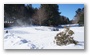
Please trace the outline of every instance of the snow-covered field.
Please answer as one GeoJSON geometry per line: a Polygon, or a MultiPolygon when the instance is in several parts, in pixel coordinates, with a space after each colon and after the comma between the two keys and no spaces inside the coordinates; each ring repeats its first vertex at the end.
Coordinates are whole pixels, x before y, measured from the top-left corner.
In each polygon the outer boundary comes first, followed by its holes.
{"type": "Polygon", "coordinates": [[[84,27],[71,27],[70,29],[74,31],[75,33],[73,36],[75,40],[79,41],[78,45],[71,44],[64,46],[60,46],[56,45],[53,41],[54,41],[54,36],[55,38],[56,34],[64,30],[63,28],[59,28],[59,31],[51,31],[52,28],[51,27],[41,26],[32,26],[30,27],[16,27],[4,28],[4,49],[84,49],[84,27]],[[5,32],[8,30],[8,33],[5,32]]]}

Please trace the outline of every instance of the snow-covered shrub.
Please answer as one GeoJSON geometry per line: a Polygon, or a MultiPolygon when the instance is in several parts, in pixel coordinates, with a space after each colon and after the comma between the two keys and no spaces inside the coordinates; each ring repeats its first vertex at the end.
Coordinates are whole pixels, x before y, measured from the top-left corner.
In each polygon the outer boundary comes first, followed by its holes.
{"type": "Polygon", "coordinates": [[[54,41],[57,45],[61,46],[62,45],[75,44],[75,45],[79,42],[77,41],[76,41],[72,38],[74,37],[70,37],[75,33],[71,30],[70,29],[69,27],[65,27],[65,30],[62,32],[58,33],[55,37],[55,41],[54,41]]]}

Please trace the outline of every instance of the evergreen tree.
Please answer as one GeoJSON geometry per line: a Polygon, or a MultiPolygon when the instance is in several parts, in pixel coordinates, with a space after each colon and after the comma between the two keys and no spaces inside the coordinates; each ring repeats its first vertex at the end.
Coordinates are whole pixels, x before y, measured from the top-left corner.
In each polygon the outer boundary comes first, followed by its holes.
{"type": "Polygon", "coordinates": [[[46,15],[46,20],[44,21],[44,25],[51,25],[56,26],[60,23],[58,23],[60,12],[58,12],[58,5],[56,4],[41,4],[41,9],[45,9],[46,15]]]}
{"type": "Polygon", "coordinates": [[[83,13],[80,17],[80,20],[77,22],[81,25],[84,25],[84,15],[83,13]]]}
{"type": "Polygon", "coordinates": [[[27,25],[25,24],[29,25],[31,23],[30,20],[31,22],[30,18],[31,19],[34,12],[34,10],[31,4],[28,4],[26,7],[25,4],[4,4],[4,20],[14,20],[16,25],[19,25],[17,24],[22,25],[27,25]],[[20,22],[21,22],[21,23],[20,24],[20,22]]]}
{"type": "Polygon", "coordinates": [[[78,8],[76,11],[75,19],[74,17],[73,23],[78,23],[82,25],[84,25],[84,8],[80,9],[82,8],[78,8]]]}

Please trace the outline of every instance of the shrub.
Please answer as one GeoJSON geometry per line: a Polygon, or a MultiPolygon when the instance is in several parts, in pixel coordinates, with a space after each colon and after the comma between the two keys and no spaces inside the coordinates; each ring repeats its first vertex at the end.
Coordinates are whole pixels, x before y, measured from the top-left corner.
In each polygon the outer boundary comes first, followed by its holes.
{"type": "Polygon", "coordinates": [[[61,46],[62,45],[75,44],[75,45],[79,42],[75,40],[74,41],[73,37],[70,37],[75,33],[71,30],[70,29],[69,27],[65,27],[65,31],[58,33],[55,37],[55,41],[54,41],[57,45],[61,46]]]}

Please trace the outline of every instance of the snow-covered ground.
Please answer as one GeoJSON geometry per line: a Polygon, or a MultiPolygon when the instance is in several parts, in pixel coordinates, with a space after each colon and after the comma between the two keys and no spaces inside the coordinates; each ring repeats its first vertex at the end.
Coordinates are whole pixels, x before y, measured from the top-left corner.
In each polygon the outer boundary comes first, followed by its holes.
{"type": "Polygon", "coordinates": [[[75,33],[73,36],[75,40],[79,41],[78,45],[71,44],[64,46],[60,46],[56,45],[53,41],[54,41],[54,36],[55,38],[56,34],[64,30],[63,28],[59,28],[59,31],[51,31],[52,28],[51,27],[41,26],[32,26],[30,27],[16,27],[4,28],[4,49],[84,49],[84,27],[71,27],[70,29],[74,31],[75,33]],[[8,33],[5,32],[8,31],[8,33]]]}

